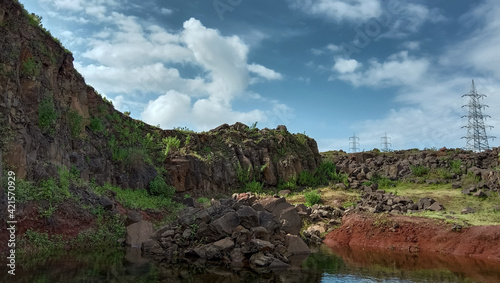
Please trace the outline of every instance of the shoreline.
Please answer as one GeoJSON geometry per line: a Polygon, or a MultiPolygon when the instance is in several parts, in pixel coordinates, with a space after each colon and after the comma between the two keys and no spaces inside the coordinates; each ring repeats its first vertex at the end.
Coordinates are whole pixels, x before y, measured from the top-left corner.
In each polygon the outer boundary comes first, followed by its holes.
{"type": "Polygon", "coordinates": [[[355,249],[377,249],[409,254],[434,253],[442,255],[463,256],[483,260],[500,261],[500,226],[473,226],[452,230],[453,225],[440,220],[411,216],[382,214],[377,215],[365,213],[351,213],[344,216],[340,227],[332,231],[326,236],[324,243],[332,249],[349,247],[355,249]]]}

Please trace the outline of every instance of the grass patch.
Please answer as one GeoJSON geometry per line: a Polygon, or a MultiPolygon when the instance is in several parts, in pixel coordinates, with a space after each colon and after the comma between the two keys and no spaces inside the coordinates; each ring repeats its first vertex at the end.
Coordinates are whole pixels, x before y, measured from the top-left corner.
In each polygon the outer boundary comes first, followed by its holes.
{"type": "Polygon", "coordinates": [[[70,110],[67,115],[71,137],[74,138],[79,138],[81,134],[83,117],[78,112],[74,110],[70,110]]]}
{"type": "Polygon", "coordinates": [[[59,118],[59,114],[56,110],[53,98],[50,96],[45,98],[40,102],[38,112],[38,124],[41,129],[45,132],[51,134],[55,133],[55,127],[58,116],[59,118]]]}
{"type": "Polygon", "coordinates": [[[387,192],[396,192],[400,195],[406,196],[410,198],[415,202],[424,197],[430,197],[441,203],[446,208],[446,213],[426,211],[417,213],[413,215],[446,220],[449,222],[455,222],[473,225],[500,225],[500,212],[494,209],[500,204],[500,197],[497,193],[493,193],[491,197],[485,198],[479,198],[462,194],[460,190],[453,189],[451,184],[442,184],[430,185],[410,183],[400,183],[395,187],[386,189],[387,192]],[[466,207],[476,208],[476,212],[471,214],[461,214],[461,211],[466,207]]]}
{"type": "Polygon", "coordinates": [[[306,202],[304,203],[308,206],[312,206],[321,202],[321,195],[319,194],[314,190],[307,192],[304,195],[305,200],[306,202]]]}
{"type": "Polygon", "coordinates": [[[89,127],[91,130],[91,131],[95,133],[102,132],[105,130],[105,127],[101,119],[97,117],[93,117],[95,118],[91,118],[90,124],[89,127]]]}
{"type": "Polygon", "coordinates": [[[138,209],[145,210],[149,209],[157,211],[174,208],[176,205],[171,199],[161,196],[155,196],[151,195],[145,190],[141,190],[123,189],[119,187],[115,187],[108,183],[103,186],[94,187],[94,191],[99,195],[103,195],[110,191],[116,193],[116,199],[125,207],[132,209],[138,209]]]}
{"type": "MultiPolygon", "coordinates": [[[[355,191],[347,190],[332,189],[328,187],[324,187],[314,190],[319,194],[323,205],[330,205],[333,207],[341,207],[339,206],[347,207],[348,204],[356,203],[356,202],[360,197],[359,192],[355,191]]],[[[293,193],[287,197],[287,201],[292,204],[306,203],[305,193],[293,193]]]]}
{"type": "Polygon", "coordinates": [[[410,170],[411,170],[413,175],[417,177],[422,177],[428,174],[430,170],[429,168],[425,166],[420,165],[418,166],[410,166],[410,170]]]}

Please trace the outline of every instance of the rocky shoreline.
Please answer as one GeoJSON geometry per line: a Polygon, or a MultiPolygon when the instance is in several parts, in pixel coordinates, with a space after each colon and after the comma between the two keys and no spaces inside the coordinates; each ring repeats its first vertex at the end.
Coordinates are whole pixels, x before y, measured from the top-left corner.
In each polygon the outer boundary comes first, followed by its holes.
{"type": "Polygon", "coordinates": [[[275,196],[259,199],[255,195],[247,193],[233,195],[231,199],[212,200],[211,206],[203,206],[190,199],[186,199],[187,207],[180,212],[176,220],[154,231],[151,223],[142,220],[128,226],[126,244],[142,248],[143,253],[159,261],[173,263],[180,261],[194,261],[202,265],[208,262],[217,262],[230,265],[234,269],[249,267],[258,272],[271,270],[292,268],[299,265],[311,252],[306,241],[311,244],[320,244],[325,230],[339,224],[335,219],[340,219],[343,213],[342,209],[334,209],[329,206],[320,206],[316,205],[310,208],[302,204],[292,205],[283,197],[275,196]],[[307,230],[303,230],[304,222],[313,223],[307,230]],[[325,220],[330,220],[326,225],[325,220]]]}

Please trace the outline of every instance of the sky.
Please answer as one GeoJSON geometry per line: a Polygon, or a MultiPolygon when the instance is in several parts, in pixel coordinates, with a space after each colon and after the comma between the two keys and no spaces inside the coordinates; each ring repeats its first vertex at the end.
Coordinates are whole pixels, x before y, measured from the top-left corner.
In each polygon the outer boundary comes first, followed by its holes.
{"type": "Polygon", "coordinates": [[[316,140],[320,151],[339,150],[351,152],[355,134],[358,151],[384,147],[382,138],[387,134],[390,150],[417,148],[461,148],[466,146],[467,125],[468,97],[461,97],[470,92],[473,79],[478,92],[485,95],[483,113],[492,117],[486,119],[487,135],[499,137],[489,141],[490,146],[500,146],[500,7],[497,0],[431,0],[409,1],[385,0],[209,0],[189,1],[167,0],[20,0],[29,12],[42,16],[42,24],[74,54],[75,67],[98,92],[112,101],[117,110],[131,112],[132,117],[163,128],[185,127],[197,131],[205,131],[226,123],[242,122],[248,125],[258,122],[258,128],[286,125],[290,132],[306,134],[316,140]]]}

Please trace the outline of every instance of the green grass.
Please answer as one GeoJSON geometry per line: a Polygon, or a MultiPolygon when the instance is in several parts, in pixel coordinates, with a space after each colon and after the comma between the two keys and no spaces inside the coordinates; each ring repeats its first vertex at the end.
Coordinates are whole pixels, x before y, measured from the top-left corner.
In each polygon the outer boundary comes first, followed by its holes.
{"type": "Polygon", "coordinates": [[[430,185],[410,183],[400,183],[395,187],[386,189],[387,192],[396,192],[400,195],[409,197],[415,202],[424,197],[430,197],[441,203],[446,209],[446,213],[440,212],[421,212],[411,215],[421,216],[446,220],[450,222],[464,223],[472,225],[500,225],[500,212],[494,210],[494,207],[500,205],[500,196],[495,192],[491,197],[485,198],[479,198],[462,194],[461,190],[452,188],[451,184],[446,184],[430,185]],[[471,207],[476,209],[475,213],[463,215],[460,212],[466,207],[471,207]],[[449,213],[454,212],[455,214],[449,213]]]}
{"type": "Polygon", "coordinates": [[[173,137],[172,136],[162,139],[163,147],[163,152],[164,156],[168,156],[168,154],[172,151],[170,150],[175,150],[180,148],[180,141],[177,137],[173,137]]]}
{"type": "Polygon", "coordinates": [[[105,127],[102,121],[99,117],[98,117],[91,118],[91,119],[89,127],[94,133],[103,132],[105,129],[105,127]]]}
{"type": "Polygon", "coordinates": [[[36,61],[33,57],[29,57],[29,58],[24,61],[26,62],[23,62],[21,70],[24,75],[31,77],[35,76],[35,77],[39,75],[41,70],[42,65],[41,63],[36,61]]]}
{"type": "Polygon", "coordinates": [[[321,195],[317,193],[317,192],[313,190],[305,193],[304,196],[306,202],[304,203],[308,206],[312,206],[321,202],[321,195]]]}
{"type": "Polygon", "coordinates": [[[45,98],[40,102],[38,112],[38,125],[44,132],[52,134],[55,132],[55,127],[58,116],[59,118],[59,114],[56,110],[53,98],[50,96],[45,98]]]}
{"type": "Polygon", "coordinates": [[[115,187],[109,184],[105,184],[104,186],[98,186],[93,190],[99,195],[104,195],[108,190],[116,193],[116,199],[125,207],[132,209],[138,209],[145,210],[149,209],[159,211],[172,208],[176,206],[176,205],[170,198],[166,198],[162,196],[153,196],[149,194],[146,190],[141,190],[123,189],[119,187],[115,187]]]}
{"type": "Polygon", "coordinates": [[[73,138],[78,138],[81,136],[83,117],[78,112],[74,110],[70,110],[67,115],[69,127],[72,139],[73,138]]]}
{"type": "Polygon", "coordinates": [[[430,170],[429,168],[425,166],[420,165],[418,166],[410,166],[411,171],[414,176],[421,177],[428,174],[430,170]]]}

